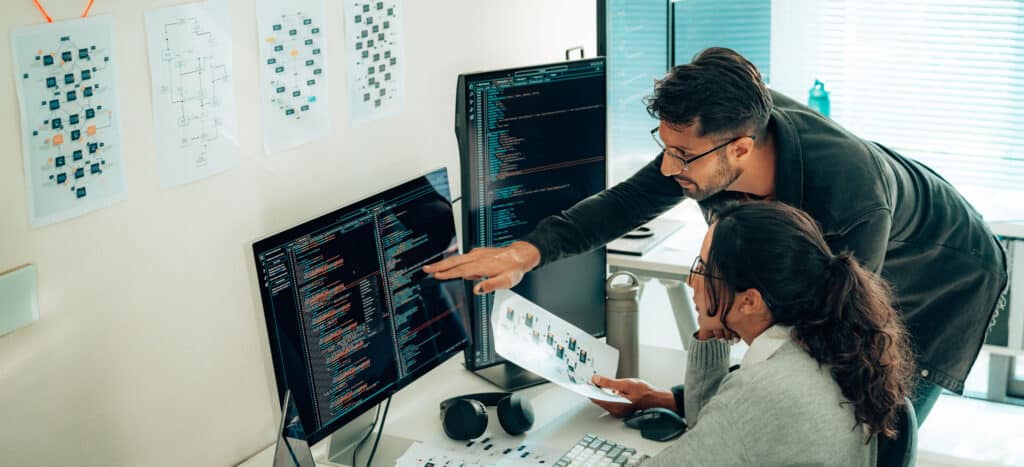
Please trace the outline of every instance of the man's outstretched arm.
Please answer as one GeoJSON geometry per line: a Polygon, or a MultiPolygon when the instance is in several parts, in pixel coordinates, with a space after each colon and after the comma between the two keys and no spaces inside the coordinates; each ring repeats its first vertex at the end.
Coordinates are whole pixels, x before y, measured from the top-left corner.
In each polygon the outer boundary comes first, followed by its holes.
{"type": "Polygon", "coordinates": [[[597,248],[658,216],[685,199],[682,189],[672,178],[663,176],[660,171],[661,155],[625,181],[581,201],[567,210],[545,219],[520,241],[498,248],[477,248],[467,254],[448,258],[425,267],[425,272],[432,273],[439,280],[461,278],[473,280],[487,278],[473,290],[479,295],[499,288],[509,288],[517,284],[527,272],[539,266],[597,248]]]}

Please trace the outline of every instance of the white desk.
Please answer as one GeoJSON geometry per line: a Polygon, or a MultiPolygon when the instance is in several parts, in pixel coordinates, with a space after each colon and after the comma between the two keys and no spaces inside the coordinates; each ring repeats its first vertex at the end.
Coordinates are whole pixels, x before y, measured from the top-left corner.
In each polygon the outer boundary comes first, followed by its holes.
{"type": "MultiPolygon", "coordinates": [[[[527,389],[521,392],[531,400],[536,417],[533,429],[520,437],[521,441],[545,445],[563,452],[571,447],[584,433],[592,433],[635,448],[652,456],[669,444],[651,441],[641,438],[639,431],[627,428],[620,419],[614,418],[582,396],[552,384],[545,384],[527,389]]],[[[446,398],[470,393],[496,391],[495,387],[463,368],[463,356],[459,354],[402,390],[394,396],[385,426],[385,435],[427,442],[443,435],[439,415],[439,403],[446,398]]],[[[641,346],[641,377],[655,385],[666,388],[682,382],[685,369],[686,354],[678,350],[655,347],[641,346]]],[[[255,456],[242,463],[241,467],[268,467],[272,465],[273,444],[255,456]]],[[[378,452],[373,465],[389,467],[402,452],[378,452]]],[[[319,466],[337,465],[325,461],[328,439],[313,448],[319,466]]],[[[494,410],[489,408],[488,431],[502,432],[494,410]]],[[[373,440],[371,438],[360,452],[359,461],[361,466],[373,440]]]]}
{"type": "MultiPolygon", "coordinates": [[[[637,430],[628,429],[622,422],[580,396],[552,384],[545,384],[521,391],[531,400],[536,416],[534,428],[524,435],[520,440],[567,450],[585,433],[593,433],[629,446],[651,455],[668,445],[643,439],[637,430]]],[[[629,270],[644,280],[657,279],[664,285],[668,293],[680,336],[685,337],[696,331],[696,319],[691,297],[684,284],[693,260],[698,255],[707,227],[697,207],[685,205],[666,213],[666,217],[683,221],[685,226],[643,256],[608,254],[610,272],[629,270]]],[[[429,442],[443,435],[439,415],[439,403],[447,398],[468,393],[497,391],[496,387],[463,368],[463,356],[459,354],[404,389],[394,396],[385,426],[385,435],[420,441],[429,442]]],[[[641,345],[640,377],[653,384],[665,388],[681,383],[685,372],[685,352],[669,348],[641,345]]],[[[239,465],[243,467],[268,467],[272,465],[273,445],[239,465]]],[[[393,465],[395,460],[403,451],[378,451],[373,464],[381,466],[393,465]]],[[[320,466],[338,465],[325,461],[329,439],[312,448],[320,466]]],[[[489,408],[488,432],[502,433],[494,409],[489,408]]],[[[359,461],[361,466],[372,442],[371,438],[360,452],[359,461]]],[[[734,347],[733,361],[738,362],[743,350],[734,347]]]]}
{"type": "MultiPolygon", "coordinates": [[[[694,258],[699,254],[701,245],[708,227],[695,204],[691,206],[685,204],[667,213],[663,216],[683,222],[683,227],[646,254],[639,256],[611,253],[607,254],[609,269],[612,273],[623,270],[636,274],[641,280],[641,284],[655,278],[664,286],[668,295],[678,330],[684,347],[687,341],[684,337],[693,334],[697,328],[692,297],[685,284],[694,258]]],[[[639,293],[644,291],[642,284],[639,293]]]]}

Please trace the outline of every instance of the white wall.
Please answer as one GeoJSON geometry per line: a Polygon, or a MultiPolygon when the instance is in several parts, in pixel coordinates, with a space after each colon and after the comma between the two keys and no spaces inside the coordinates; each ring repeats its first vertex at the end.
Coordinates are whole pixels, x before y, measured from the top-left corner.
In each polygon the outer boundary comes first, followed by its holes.
{"type": "MultiPolygon", "coordinates": [[[[401,115],[353,129],[348,121],[342,2],[328,0],[332,136],[272,158],[263,154],[257,94],[258,61],[253,0],[232,0],[233,52],[242,154],[240,166],[222,175],[177,188],[160,190],[156,170],[143,11],[179,2],[110,0],[95,3],[92,15],[113,14],[129,199],[112,207],[37,230],[28,225],[17,99],[12,77],[9,30],[43,20],[29,1],[4,2],[0,38],[0,141],[8,142],[0,162],[0,271],[31,261],[38,266],[41,318],[35,324],[0,339],[0,465],[231,465],[271,443],[276,399],[262,310],[255,287],[250,245],[251,241],[438,166],[447,165],[454,182],[459,176],[453,121],[455,77],[460,72],[561,60],[565,48],[583,44],[591,57],[596,50],[594,0],[404,0],[407,55],[406,108],[401,115]]],[[[51,0],[43,2],[54,18],[73,18],[84,8],[85,0],[51,0]]]]}

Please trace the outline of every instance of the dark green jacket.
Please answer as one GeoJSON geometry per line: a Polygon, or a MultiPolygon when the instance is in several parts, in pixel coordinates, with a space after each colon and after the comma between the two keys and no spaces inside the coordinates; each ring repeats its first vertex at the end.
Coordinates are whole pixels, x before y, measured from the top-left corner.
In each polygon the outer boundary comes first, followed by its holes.
{"type": "MultiPolygon", "coordinates": [[[[965,378],[979,351],[996,304],[1007,282],[1005,258],[1001,247],[980,215],[949,183],[926,166],[875,143],[860,138],[782,94],[772,91],[774,103],[769,125],[776,144],[776,199],[808,212],[820,225],[833,251],[851,250],[866,267],[880,273],[893,284],[897,306],[902,312],[911,335],[922,377],[961,394],[965,378]]],[[[660,215],[684,199],[680,186],[671,178],[660,174],[661,155],[626,181],[584,200],[558,215],[546,219],[523,239],[540,248],[543,264],[593,249],[660,215]]],[[[740,198],[734,192],[722,192],[699,203],[706,215],[723,203],[740,198]]]]}

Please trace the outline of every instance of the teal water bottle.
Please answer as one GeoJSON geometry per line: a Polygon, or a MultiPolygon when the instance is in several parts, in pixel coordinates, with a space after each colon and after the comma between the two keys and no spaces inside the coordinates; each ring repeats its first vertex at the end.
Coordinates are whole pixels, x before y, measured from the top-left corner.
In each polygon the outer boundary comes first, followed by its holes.
{"type": "Polygon", "coordinates": [[[829,93],[825,90],[824,83],[816,79],[813,86],[809,91],[808,106],[812,109],[817,111],[827,118],[830,114],[830,104],[829,93]]]}

